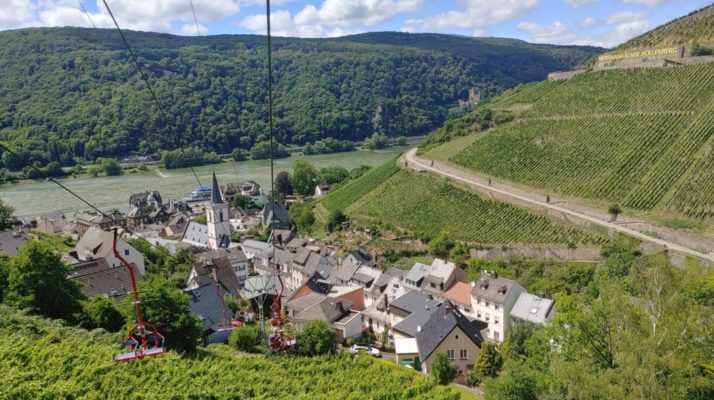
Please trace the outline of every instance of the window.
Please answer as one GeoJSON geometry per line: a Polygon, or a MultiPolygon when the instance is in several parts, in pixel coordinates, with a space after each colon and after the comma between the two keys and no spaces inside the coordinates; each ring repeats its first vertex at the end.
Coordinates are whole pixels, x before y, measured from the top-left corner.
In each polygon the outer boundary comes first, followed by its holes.
{"type": "Polygon", "coordinates": [[[499,305],[495,303],[494,302],[494,307],[497,311],[499,309],[499,305]]]}
{"type": "Polygon", "coordinates": [[[455,356],[454,358],[454,350],[447,350],[447,355],[449,360],[454,360],[455,356]]]}
{"type": "Polygon", "coordinates": [[[485,316],[485,321],[488,322],[489,322],[490,318],[490,314],[488,313],[486,313],[485,316]]]}
{"type": "Polygon", "coordinates": [[[455,340],[459,340],[459,336],[457,333],[455,336],[455,340]]]}
{"type": "Polygon", "coordinates": [[[127,256],[129,256],[130,252],[130,251],[129,249],[125,249],[124,251],[124,255],[127,256]]]}
{"type": "Polygon", "coordinates": [[[461,349],[460,352],[460,358],[461,360],[465,360],[468,359],[468,350],[466,349],[461,349]]]}
{"type": "Polygon", "coordinates": [[[485,301],[485,306],[488,307],[489,307],[490,303],[489,305],[489,301],[485,301]]]}
{"type": "Polygon", "coordinates": [[[466,313],[470,313],[471,312],[470,308],[466,308],[465,306],[464,310],[466,313]]]}
{"type": "Polygon", "coordinates": [[[498,316],[494,316],[494,322],[495,324],[499,324],[499,320],[498,316]]]}
{"type": "Polygon", "coordinates": [[[477,304],[480,304],[481,303],[481,299],[477,297],[476,300],[477,304]]]}
{"type": "Polygon", "coordinates": [[[480,311],[477,311],[477,318],[480,319],[482,318],[481,313],[480,311]]]}
{"type": "Polygon", "coordinates": [[[499,339],[499,333],[498,331],[494,331],[494,340],[498,341],[499,339]]]}
{"type": "Polygon", "coordinates": [[[463,370],[459,369],[458,370],[458,374],[456,375],[463,375],[463,370]]]}

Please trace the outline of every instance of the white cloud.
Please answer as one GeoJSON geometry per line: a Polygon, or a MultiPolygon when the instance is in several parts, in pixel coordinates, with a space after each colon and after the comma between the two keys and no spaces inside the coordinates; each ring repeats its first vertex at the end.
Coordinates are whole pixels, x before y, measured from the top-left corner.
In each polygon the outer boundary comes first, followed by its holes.
{"type": "Polygon", "coordinates": [[[559,20],[549,25],[542,25],[530,22],[521,22],[517,27],[531,35],[532,41],[538,43],[580,45],[591,45],[609,48],[617,45],[646,31],[650,28],[649,22],[645,20],[636,20],[619,23],[604,33],[597,34],[586,29],[574,30],[570,29],[559,20]]]}
{"type": "Polygon", "coordinates": [[[416,27],[420,30],[447,29],[451,29],[455,28],[472,30],[474,34],[482,33],[484,28],[488,26],[511,20],[526,14],[535,8],[538,4],[538,0],[464,0],[467,8],[463,11],[452,11],[421,19],[413,19],[405,22],[406,27],[416,27]]]}
{"type": "Polygon", "coordinates": [[[181,35],[188,36],[196,36],[200,32],[201,36],[202,35],[208,32],[207,27],[200,23],[198,25],[198,30],[195,23],[187,23],[181,26],[180,31],[181,35]]]}
{"type": "Polygon", "coordinates": [[[608,25],[625,22],[630,22],[634,21],[641,20],[649,16],[649,12],[645,11],[638,12],[626,11],[615,13],[610,15],[606,21],[608,25]]]}
{"type": "MultiPolygon", "coordinates": [[[[308,5],[293,16],[286,9],[271,13],[271,32],[277,36],[323,37],[339,36],[362,32],[361,26],[373,26],[389,19],[398,14],[415,11],[421,4],[423,0],[324,0],[319,8],[313,5],[308,5]]],[[[266,33],[266,16],[262,15],[252,15],[243,19],[240,24],[244,28],[260,33],[266,33]]]]}
{"type": "Polygon", "coordinates": [[[564,0],[564,2],[570,5],[575,8],[590,4],[591,4],[597,1],[598,0],[564,0]]]}
{"type": "Polygon", "coordinates": [[[579,23],[580,28],[585,29],[591,28],[592,27],[598,24],[597,20],[592,17],[587,17],[579,23]]]}
{"type": "Polygon", "coordinates": [[[9,29],[26,27],[35,25],[35,8],[34,4],[27,0],[5,0],[0,3],[0,29],[9,29]]]}
{"type": "Polygon", "coordinates": [[[649,6],[651,7],[666,3],[673,0],[623,0],[623,3],[628,4],[639,4],[649,6]]]}
{"type": "MultiPolygon", "coordinates": [[[[98,12],[90,13],[88,17],[81,9],[78,1],[70,0],[1,0],[0,5],[0,29],[6,29],[33,26],[77,26],[88,27],[92,26],[90,19],[97,27],[112,28],[113,24],[101,0],[95,0],[98,12]]],[[[121,27],[126,29],[171,32],[174,23],[192,24],[194,19],[189,2],[184,0],[112,0],[108,2],[121,27]]],[[[197,18],[202,22],[218,20],[236,14],[240,11],[238,0],[193,0],[197,18]]],[[[85,6],[91,0],[84,0],[85,6]]]]}

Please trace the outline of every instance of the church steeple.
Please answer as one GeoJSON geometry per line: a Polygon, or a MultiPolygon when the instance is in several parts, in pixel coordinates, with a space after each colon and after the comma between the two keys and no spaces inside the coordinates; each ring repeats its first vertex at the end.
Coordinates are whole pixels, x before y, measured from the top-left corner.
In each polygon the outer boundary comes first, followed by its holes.
{"type": "Polygon", "coordinates": [[[217,181],[215,173],[215,170],[213,170],[212,181],[211,204],[219,204],[223,203],[223,200],[221,195],[220,188],[217,181]]]}

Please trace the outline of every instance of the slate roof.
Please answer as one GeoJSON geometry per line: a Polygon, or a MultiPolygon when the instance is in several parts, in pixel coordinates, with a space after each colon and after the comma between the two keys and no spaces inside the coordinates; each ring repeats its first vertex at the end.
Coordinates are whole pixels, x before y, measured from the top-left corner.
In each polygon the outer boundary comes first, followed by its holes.
{"type": "Polygon", "coordinates": [[[268,243],[249,239],[242,241],[241,246],[247,248],[245,249],[255,254],[257,254],[264,250],[268,249],[271,246],[268,243]]]}
{"type": "Polygon", "coordinates": [[[520,286],[517,282],[497,275],[487,273],[482,271],[481,278],[475,282],[475,285],[472,289],[472,295],[503,303],[510,294],[512,288],[516,285],[520,286]]]}
{"type": "Polygon", "coordinates": [[[418,285],[420,281],[422,281],[427,275],[431,266],[416,262],[412,267],[406,275],[405,277],[405,281],[409,281],[414,282],[418,285]]]}
{"type": "Polygon", "coordinates": [[[401,309],[410,313],[408,316],[394,326],[393,329],[414,338],[418,331],[418,327],[423,325],[433,313],[439,310],[440,304],[438,301],[430,299],[419,292],[411,291],[392,301],[388,307],[401,309]]]}
{"type": "Polygon", "coordinates": [[[294,256],[292,263],[292,267],[298,270],[304,274],[310,276],[319,271],[324,276],[329,275],[333,267],[330,260],[328,258],[306,248],[301,248],[294,256]]]}
{"type": "MultiPolygon", "coordinates": [[[[319,295],[324,297],[322,300],[308,308],[305,309],[294,316],[294,320],[301,321],[323,320],[329,323],[332,323],[341,319],[346,314],[350,314],[350,309],[354,303],[350,301],[333,298],[322,295],[319,295]]],[[[295,300],[298,301],[309,295],[307,295],[295,300]]]]}
{"type": "Polygon", "coordinates": [[[398,268],[396,268],[392,267],[387,270],[386,273],[392,276],[399,278],[405,278],[408,272],[408,271],[398,268]]]}
{"type": "Polygon", "coordinates": [[[14,257],[19,251],[22,246],[28,239],[27,234],[17,231],[7,230],[5,231],[0,231],[0,253],[4,253],[9,257],[14,257]]]}
{"type": "Polygon", "coordinates": [[[219,291],[215,283],[211,282],[195,289],[185,291],[190,297],[190,302],[189,304],[191,311],[199,316],[202,322],[202,331],[205,332],[211,330],[216,331],[220,326],[221,319],[230,318],[230,311],[225,309],[219,296],[219,291]]]}
{"type": "Polygon", "coordinates": [[[336,267],[331,277],[331,281],[348,282],[360,267],[360,265],[352,262],[351,259],[344,259],[340,266],[336,267]]]}
{"type": "Polygon", "coordinates": [[[357,274],[353,275],[352,279],[361,283],[367,286],[371,285],[371,284],[374,280],[374,278],[365,274],[359,273],[355,273],[357,274]]]}
{"type": "Polygon", "coordinates": [[[207,225],[200,224],[193,221],[188,223],[188,224],[183,234],[182,241],[195,245],[203,247],[208,247],[208,229],[207,225]]]}
{"type": "MultiPolygon", "coordinates": [[[[82,291],[88,297],[93,297],[99,295],[105,295],[111,298],[120,298],[130,293],[132,289],[130,275],[127,269],[122,266],[116,267],[112,267],[107,263],[105,258],[98,259],[82,262],[72,265],[72,270],[67,278],[78,281],[83,283],[82,291]]],[[[132,265],[137,282],[142,280],[143,276],[134,263],[132,265]]]]}
{"type": "Polygon", "coordinates": [[[220,186],[218,185],[214,169],[212,176],[212,181],[211,200],[211,204],[220,204],[224,203],[221,193],[220,188],[220,186]]]}
{"type": "Polygon", "coordinates": [[[554,301],[550,299],[542,298],[538,296],[524,292],[522,292],[519,296],[510,313],[512,317],[538,324],[544,323],[552,309],[554,301]]]}
{"type": "Polygon", "coordinates": [[[317,304],[329,296],[325,294],[314,292],[310,292],[310,293],[289,301],[285,303],[286,308],[293,310],[295,314],[299,313],[317,304]]]}
{"type": "Polygon", "coordinates": [[[358,247],[358,248],[354,250],[349,254],[352,256],[360,263],[363,264],[373,265],[374,258],[373,257],[366,249],[362,247],[358,247]]]}
{"type": "Polygon", "coordinates": [[[263,225],[266,226],[270,225],[271,221],[271,216],[275,223],[279,225],[284,225],[289,223],[288,211],[287,207],[284,202],[280,201],[268,201],[265,205],[262,211],[262,215],[263,225]]]}
{"type": "Polygon", "coordinates": [[[113,232],[105,231],[92,225],[84,234],[75,247],[78,259],[84,261],[96,258],[106,257],[109,253],[113,251],[113,232]]]}
{"type": "Polygon", "coordinates": [[[227,257],[212,258],[210,253],[202,253],[197,255],[197,259],[193,266],[193,270],[196,274],[192,281],[199,287],[215,281],[216,279],[224,288],[234,294],[240,293],[241,285],[227,257]],[[215,277],[214,279],[214,269],[215,271],[215,277]]]}
{"type": "Polygon", "coordinates": [[[481,344],[484,340],[480,331],[480,325],[472,324],[469,319],[459,312],[450,302],[446,301],[438,312],[431,314],[429,318],[424,321],[416,335],[417,344],[419,351],[420,360],[426,360],[457,325],[463,331],[467,338],[471,340],[480,348],[481,344]]]}
{"type": "Polygon", "coordinates": [[[454,271],[458,267],[453,262],[449,262],[441,259],[435,258],[432,263],[428,275],[431,278],[437,278],[431,280],[439,280],[445,282],[454,271]]]}

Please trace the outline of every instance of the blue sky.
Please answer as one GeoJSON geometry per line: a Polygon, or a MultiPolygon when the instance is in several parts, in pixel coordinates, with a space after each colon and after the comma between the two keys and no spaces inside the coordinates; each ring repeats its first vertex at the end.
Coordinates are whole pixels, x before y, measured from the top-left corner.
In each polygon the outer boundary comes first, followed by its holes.
{"type": "MultiPolygon", "coordinates": [[[[272,0],[272,32],[280,36],[327,37],[374,31],[434,32],[476,36],[510,37],[540,43],[592,45],[611,47],[663,23],[711,3],[703,0],[272,0]]],[[[113,27],[101,0],[2,0],[0,6],[0,30],[34,26],[84,26],[113,27]],[[82,13],[81,4],[89,14],[82,13]]],[[[165,32],[183,35],[196,35],[198,31],[194,22],[189,0],[107,0],[123,28],[165,32]]],[[[200,34],[265,33],[265,0],[192,0],[198,18],[200,34]]]]}

